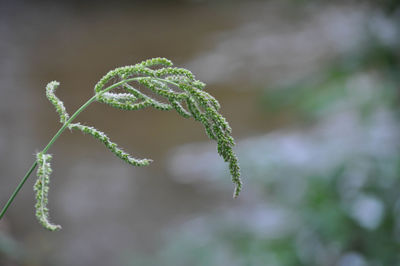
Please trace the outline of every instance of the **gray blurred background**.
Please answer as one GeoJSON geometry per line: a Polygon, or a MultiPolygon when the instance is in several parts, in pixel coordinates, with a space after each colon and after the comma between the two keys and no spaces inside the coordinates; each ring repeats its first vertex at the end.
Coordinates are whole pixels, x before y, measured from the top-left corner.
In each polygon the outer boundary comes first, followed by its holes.
{"type": "Polygon", "coordinates": [[[3,1],[0,6],[0,204],[4,204],[34,159],[34,153],[42,149],[60,126],[57,115],[45,96],[45,85],[53,79],[62,82],[57,93],[71,114],[93,94],[93,86],[108,70],[153,57],[168,57],[178,66],[187,68],[208,85],[206,89],[220,101],[222,113],[231,124],[244,180],[244,191],[238,199],[233,200],[228,167],[217,154],[215,144],[208,140],[201,125],[190,119],[183,119],[176,113],[148,109],[134,112],[120,111],[98,103],[89,107],[77,120],[107,132],[109,137],[135,156],[155,159],[149,167],[134,168],[116,158],[95,140],[78,132],[65,132],[50,150],[54,157],[49,202],[51,221],[64,227],[60,232],[49,233],[37,223],[34,213],[33,175],[25,185],[0,223],[0,265],[135,265],[191,266],[250,265],[383,266],[400,265],[400,126],[399,115],[400,69],[400,11],[398,1],[316,1],[311,0],[259,1],[3,1]]]}

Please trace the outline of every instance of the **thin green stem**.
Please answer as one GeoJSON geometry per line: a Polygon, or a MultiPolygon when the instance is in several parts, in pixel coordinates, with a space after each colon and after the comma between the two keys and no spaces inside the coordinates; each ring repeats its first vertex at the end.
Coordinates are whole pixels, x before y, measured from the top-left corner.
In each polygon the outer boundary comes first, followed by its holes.
{"type": "MultiPolygon", "coordinates": [[[[84,110],[96,99],[96,96],[94,96],[91,98],[76,111],[70,118],[58,131],[49,142],[43,150],[44,151],[41,152],[46,153],[53,144],[63,132],[72,121],[84,110]]],[[[35,161],[24,177],[19,184],[3,208],[0,214],[0,221],[18,193],[37,165],[37,161],[35,161]]]]}
{"type": "MultiPolygon", "coordinates": [[[[90,104],[96,100],[97,96],[109,91],[123,84],[133,81],[137,80],[141,77],[133,78],[121,81],[110,86],[105,89],[92,97],[77,110],[63,125],[57,132],[45,147],[41,153],[46,153],[54,143],[64,131],[79,114],[87,108],[90,104]]],[[[5,213],[13,201],[16,196],[19,192],[33,171],[37,166],[37,161],[35,161],[25,175],[3,208],[0,214],[0,220],[2,219],[5,213]]]]}
{"type": "Polygon", "coordinates": [[[177,87],[180,87],[178,86],[180,85],[175,82],[165,79],[153,77],[151,78],[153,79],[164,82],[168,83],[177,87]]]}
{"type": "Polygon", "coordinates": [[[36,167],[37,165],[37,161],[35,161],[24,177],[19,184],[7,202],[3,208],[0,214],[0,220],[1,220],[8,208],[20,190],[30,175],[36,167]]]}

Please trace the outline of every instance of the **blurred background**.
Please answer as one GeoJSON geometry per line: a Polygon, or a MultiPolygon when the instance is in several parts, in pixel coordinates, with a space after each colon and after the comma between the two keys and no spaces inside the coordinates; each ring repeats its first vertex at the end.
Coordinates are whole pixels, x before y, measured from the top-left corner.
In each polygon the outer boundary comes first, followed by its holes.
{"type": "Polygon", "coordinates": [[[187,266],[256,265],[287,266],[295,265],[384,266],[400,265],[400,63],[400,9],[398,1],[319,1],[315,0],[233,1],[7,1],[0,2],[0,202],[2,207],[34,159],[34,153],[42,149],[59,127],[58,116],[45,96],[45,85],[53,79],[62,82],[57,93],[71,113],[93,95],[93,86],[108,70],[157,56],[170,58],[177,66],[188,68],[207,84],[207,90],[220,101],[222,113],[232,126],[244,182],[244,190],[237,200],[231,198],[233,189],[227,166],[217,154],[215,143],[208,140],[201,125],[190,119],[183,119],[175,112],[163,112],[150,109],[133,112],[120,111],[101,104],[92,104],[77,120],[97,127],[134,156],[155,159],[149,167],[134,168],[117,159],[95,140],[78,132],[65,132],[50,151],[53,155],[53,173],[50,187],[49,206],[52,221],[64,228],[55,234],[44,230],[36,220],[34,210],[33,175],[27,182],[0,223],[0,265],[66,265],[187,266]]]}

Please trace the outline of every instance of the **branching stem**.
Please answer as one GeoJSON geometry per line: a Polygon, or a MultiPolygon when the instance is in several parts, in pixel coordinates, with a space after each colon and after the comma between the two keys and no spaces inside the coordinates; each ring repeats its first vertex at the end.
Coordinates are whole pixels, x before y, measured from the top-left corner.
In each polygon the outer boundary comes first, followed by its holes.
{"type": "MultiPolygon", "coordinates": [[[[91,103],[95,101],[98,96],[115,88],[123,84],[141,79],[138,77],[123,80],[110,86],[98,93],[91,98],[78,109],[66,122],[58,131],[49,142],[45,147],[41,153],[46,153],[54,143],[65,130],[78,115],[88,107],[91,103]]],[[[2,219],[5,213],[25,183],[26,181],[37,166],[37,161],[35,161],[25,175],[3,208],[0,214],[0,220],[2,219]]]]}
{"type": "Polygon", "coordinates": [[[232,181],[235,186],[234,197],[238,197],[242,184],[240,177],[240,170],[237,158],[233,150],[234,140],[231,135],[231,129],[227,121],[218,111],[220,107],[218,101],[204,90],[205,84],[195,78],[191,72],[183,68],[172,67],[173,63],[169,60],[164,58],[153,58],[134,65],[119,67],[110,71],[99,80],[94,88],[94,96],[87,101],[70,117],[63,103],[55,94],[56,90],[60,83],[56,81],[49,82],[46,87],[46,96],[53,105],[60,117],[61,127],[51,139],[41,152],[36,154],[36,159],[0,212],[0,221],[35,168],[38,167],[37,175],[38,177],[33,189],[36,193],[36,217],[45,229],[52,231],[60,230],[61,226],[50,223],[49,218],[49,211],[47,207],[50,176],[52,172],[50,161],[52,156],[46,153],[65,130],[66,128],[79,130],[94,137],[106,146],[111,152],[124,161],[134,166],[145,166],[151,163],[151,159],[138,159],[125,152],[103,132],[93,127],[73,122],[82,111],[95,101],[107,104],[115,108],[126,110],[136,110],[149,107],[161,110],[170,110],[175,109],[177,113],[186,118],[192,117],[203,124],[209,137],[217,142],[217,152],[229,165],[232,181]],[[158,100],[146,94],[144,89],[149,89],[159,96],[164,98],[168,102],[158,100]],[[142,87],[136,89],[128,84],[135,81],[142,87]],[[124,93],[110,91],[120,88],[124,93]],[[110,85],[116,78],[121,80],[110,85]],[[160,66],[161,68],[151,69],[155,66],[160,66]]]}

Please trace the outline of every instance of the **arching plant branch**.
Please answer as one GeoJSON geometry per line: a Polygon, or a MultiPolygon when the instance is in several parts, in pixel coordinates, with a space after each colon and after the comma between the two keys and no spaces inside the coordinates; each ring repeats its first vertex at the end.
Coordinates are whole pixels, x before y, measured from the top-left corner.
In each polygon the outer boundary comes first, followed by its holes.
{"type": "Polygon", "coordinates": [[[99,140],[115,155],[131,165],[138,166],[144,166],[150,163],[151,159],[137,159],[125,152],[104,133],[94,127],[83,125],[79,123],[72,123],[79,114],[95,101],[107,104],[118,109],[129,110],[136,110],[151,107],[160,110],[174,110],[186,119],[192,117],[203,125],[209,138],[217,141],[217,151],[228,164],[234,185],[234,198],[239,195],[242,184],[240,177],[240,170],[237,158],[233,150],[235,144],[231,134],[231,129],[227,121],[218,111],[220,107],[218,101],[204,90],[205,84],[195,79],[194,75],[186,69],[173,67],[170,60],[163,58],[153,58],[131,66],[120,67],[110,71],[98,81],[94,89],[94,95],[71,116],[67,112],[62,101],[56,97],[55,92],[59,84],[56,80],[51,82],[46,86],[46,96],[53,105],[59,115],[62,126],[42,151],[37,154],[37,158],[8,201],[0,214],[1,219],[11,203],[34,169],[38,166],[38,178],[34,186],[37,202],[35,206],[37,218],[46,229],[53,231],[60,229],[60,225],[54,225],[49,222],[48,211],[47,207],[50,176],[51,172],[50,161],[52,156],[46,153],[52,145],[64,131],[65,129],[78,130],[99,140]]]}

